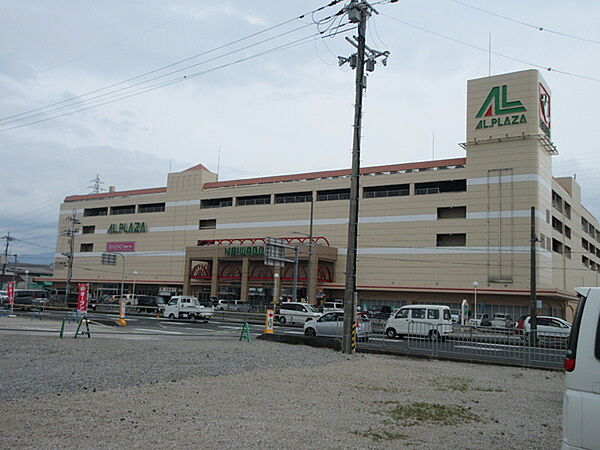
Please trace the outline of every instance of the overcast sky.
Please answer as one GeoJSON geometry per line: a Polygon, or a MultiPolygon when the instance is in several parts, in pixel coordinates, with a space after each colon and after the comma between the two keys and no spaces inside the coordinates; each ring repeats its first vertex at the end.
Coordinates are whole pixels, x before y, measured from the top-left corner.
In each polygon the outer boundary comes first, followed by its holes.
{"type": "MultiPolygon", "coordinates": [[[[12,130],[5,129],[74,110],[61,109],[23,121],[0,121],[0,236],[9,231],[26,242],[14,242],[12,250],[24,255],[53,255],[59,204],[66,195],[88,192],[87,185],[98,174],[107,185],[122,189],[164,186],[170,165],[175,172],[201,162],[216,172],[218,150],[221,146],[220,180],[349,167],[353,97],[353,73],[347,67],[337,68],[337,55],[348,55],[353,50],[340,34],[267,54],[114,103],[12,130]]],[[[293,18],[326,4],[326,0],[171,0],[167,2],[75,0],[0,0],[0,119],[70,99],[193,56],[293,18]]],[[[458,145],[465,137],[466,80],[488,75],[488,53],[422,30],[427,30],[486,49],[491,30],[493,51],[527,62],[600,80],[600,44],[535,29],[469,8],[451,0],[401,0],[397,3],[377,5],[382,14],[369,20],[368,46],[392,52],[387,67],[380,66],[369,77],[365,105],[362,165],[373,165],[432,159],[432,136],[435,132],[435,159],[465,156],[458,145]]],[[[583,187],[585,204],[593,213],[600,216],[600,179],[597,174],[600,133],[597,123],[600,82],[546,71],[542,73],[552,88],[553,139],[561,154],[554,158],[555,175],[576,175],[583,187]]],[[[546,0],[462,1],[523,22],[600,42],[600,2],[546,0]]],[[[277,47],[318,32],[310,15],[229,47],[172,67],[171,71],[231,52],[236,52],[160,80],[196,73],[277,47]],[[289,31],[286,35],[243,50],[238,49],[289,31]]],[[[493,55],[492,74],[532,68],[526,64],[493,55]]],[[[107,90],[88,96],[82,109],[127,93],[93,99],[107,90]]],[[[314,15],[316,21],[340,9],[334,6],[314,15]]]]}

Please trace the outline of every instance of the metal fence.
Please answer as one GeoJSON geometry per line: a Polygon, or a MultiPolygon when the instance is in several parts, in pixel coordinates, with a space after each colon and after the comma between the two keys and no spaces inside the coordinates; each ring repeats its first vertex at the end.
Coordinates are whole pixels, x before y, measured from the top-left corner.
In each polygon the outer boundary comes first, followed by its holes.
{"type": "Polygon", "coordinates": [[[570,330],[549,330],[543,326],[536,332],[505,327],[499,327],[436,323],[428,322],[409,322],[407,328],[390,331],[391,326],[386,329],[386,320],[372,320],[372,336],[366,346],[372,349],[376,348],[386,351],[427,356],[518,365],[529,367],[550,368],[562,367],[570,330]]]}

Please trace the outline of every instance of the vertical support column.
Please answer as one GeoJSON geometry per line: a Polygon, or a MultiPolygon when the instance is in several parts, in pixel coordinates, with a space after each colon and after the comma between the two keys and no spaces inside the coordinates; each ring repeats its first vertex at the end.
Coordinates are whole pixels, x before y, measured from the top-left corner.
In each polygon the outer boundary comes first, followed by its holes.
{"type": "Polygon", "coordinates": [[[217,256],[213,256],[212,264],[211,277],[211,297],[218,297],[218,279],[219,265],[219,261],[217,256]]]}
{"type": "Polygon", "coordinates": [[[242,260],[241,284],[240,300],[248,301],[248,290],[249,262],[249,258],[245,256],[242,260]]]}
{"type": "Polygon", "coordinates": [[[318,269],[318,261],[319,261],[316,249],[315,248],[310,256],[309,274],[307,274],[309,279],[308,287],[309,291],[307,294],[310,303],[316,304],[317,281],[318,269]]]}
{"type": "Polygon", "coordinates": [[[191,292],[191,283],[190,278],[191,268],[193,261],[192,259],[187,259],[187,257],[184,265],[183,286],[183,295],[192,295],[191,292]]]}

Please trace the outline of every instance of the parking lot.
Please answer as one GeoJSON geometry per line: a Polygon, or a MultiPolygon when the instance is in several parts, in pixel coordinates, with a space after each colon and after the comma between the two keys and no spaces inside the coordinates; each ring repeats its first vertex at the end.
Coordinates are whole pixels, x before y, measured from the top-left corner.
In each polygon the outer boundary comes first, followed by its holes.
{"type": "MultiPolygon", "coordinates": [[[[345,356],[331,350],[258,341],[239,342],[232,332],[208,338],[193,334],[152,333],[127,336],[95,333],[91,339],[58,339],[55,334],[7,331],[9,319],[2,320],[0,355],[1,377],[0,410],[4,418],[0,447],[158,447],[257,447],[396,448],[403,445],[415,448],[554,448],[559,447],[563,376],[560,372],[372,355],[345,356]]],[[[39,327],[55,322],[45,320],[39,327]]]]}

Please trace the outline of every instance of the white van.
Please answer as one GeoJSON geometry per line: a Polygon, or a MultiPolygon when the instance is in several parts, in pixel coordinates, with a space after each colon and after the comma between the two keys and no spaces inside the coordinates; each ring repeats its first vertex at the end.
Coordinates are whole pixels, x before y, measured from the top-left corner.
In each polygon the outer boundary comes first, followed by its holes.
{"type": "Polygon", "coordinates": [[[282,326],[287,323],[294,324],[304,324],[307,320],[320,317],[322,315],[313,306],[307,303],[293,302],[284,302],[280,304],[280,308],[277,319],[282,326]]]}
{"type": "Polygon", "coordinates": [[[201,302],[196,298],[189,296],[173,296],[164,308],[163,317],[171,319],[176,319],[187,318],[191,320],[200,319],[204,320],[206,323],[212,317],[214,310],[212,304],[209,302],[201,302]]]}
{"type": "Polygon", "coordinates": [[[600,449],[600,443],[600,382],[600,288],[594,288],[576,288],[580,298],[574,322],[572,326],[564,367],[566,372],[565,385],[565,392],[563,398],[563,422],[562,449],[600,449]]]}
{"type": "Polygon", "coordinates": [[[407,305],[394,312],[387,321],[385,329],[386,336],[392,339],[399,336],[401,338],[408,335],[428,337],[432,340],[439,340],[452,333],[452,321],[450,307],[443,305],[407,305]]]}
{"type": "Polygon", "coordinates": [[[323,304],[323,312],[338,311],[343,311],[344,309],[343,301],[328,301],[323,304]]]}

